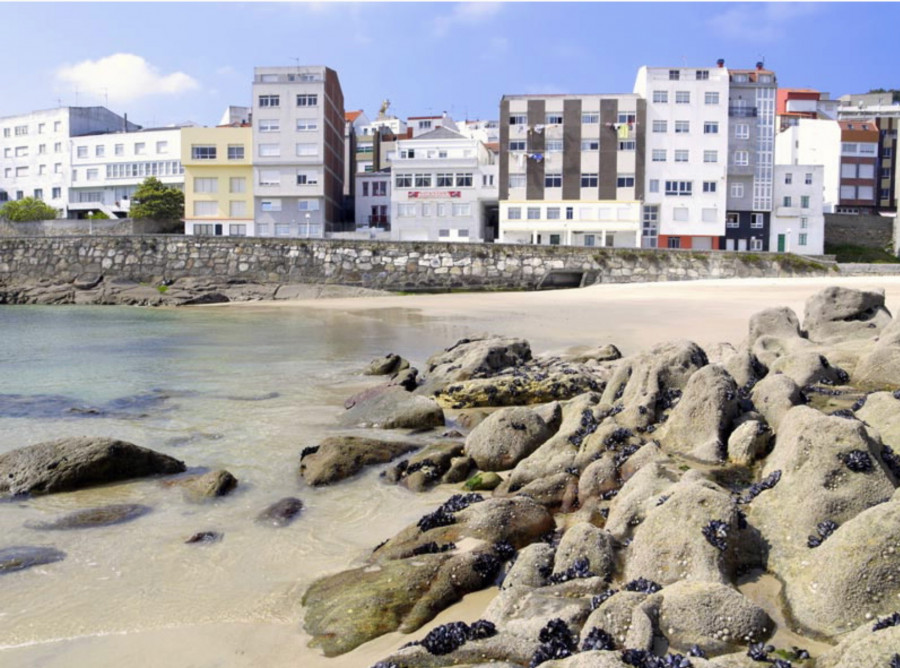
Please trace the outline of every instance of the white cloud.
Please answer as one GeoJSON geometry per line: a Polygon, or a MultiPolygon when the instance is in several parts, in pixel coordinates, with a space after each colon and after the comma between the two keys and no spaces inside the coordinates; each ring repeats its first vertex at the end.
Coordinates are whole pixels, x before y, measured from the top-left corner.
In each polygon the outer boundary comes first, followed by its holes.
{"type": "Polygon", "coordinates": [[[816,13],[821,10],[818,4],[812,3],[792,3],[767,2],[761,3],[734,5],[724,12],[709,19],[708,25],[720,38],[753,43],[770,43],[786,37],[794,27],[794,21],[816,13]]]}
{"type": "Polygon", "coordinates": [[[71,65],[65,65],[56,70],[56,78],[59,84],[85,92],[91,92],[98,95],[105,94],[110,104],[125,103],[147,96],[162,95],[173,95],[199,88],[199,83],[192,77],[182,72],[176,72],[165,75],[139,55],[125,53],[118,53],[94,61],[87,60],[71,65]]]}
{"type": "Polygon", "coordinates": [[[451,28],[457,25],[477,25],[489,20],[498,14],[503,8],[502,3],[494,2],[465,2],[455,4],[450,13],[436,17],[433,21],[433,31],[436,36],[441,37],[447,34],[451,28]]]}

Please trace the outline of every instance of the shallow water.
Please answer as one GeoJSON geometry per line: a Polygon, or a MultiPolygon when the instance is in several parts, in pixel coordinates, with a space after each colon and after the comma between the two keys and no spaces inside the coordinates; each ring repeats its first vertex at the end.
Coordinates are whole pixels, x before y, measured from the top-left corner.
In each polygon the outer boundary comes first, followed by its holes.
{"type": "Polygon", "coordinates": [[[201,506],[187,501],[179,489],[148,480],[0,504],[0,548],[21,545],[51,546],[68,553],[64,561],[0,576],[0,665],[35,665],[156,665],[152,643],[178,644],[195,635],[214,652],[184,651],[183,660],[168,665],[232,665],[240,655],[250,665],[313,664],[319,652],[304,648],[299,598],[314,578],[358,564],[373,547],[429,510],[449,491],[420,496],[380,482],[374,470],[353,481],[312,490],[296,475],[300,450],[332,432],[344,398],[374,381],[357,374],[370,359],[396,350],[420,366],[427,356],[466,334],[464,323],[437,323],[399,309],[387,319],[299,309],[258,313],[217,309],[165,310],[100,307],[0,307],[0,452],[62,436],[101,435],[124,439],[180,458],[194,470],[228,468],[241,482],[232,495],[201,506]],[[112,503],[146,504],[154,510],[126,524],[60,532],[25,528],[77,510],[112,503]],[[298,520],[282,530],[258,525],[253,520],[266,506],[284,496],[299,496],[305,506],[298,520]],[[224,539],[216,544],[185,545],[187,537],[204,530],[222,531],[224,539]],[[274,648],[262,639],[280,637],[274,648]],[[280,658],[286,641],[293,650],[280,658]]]}

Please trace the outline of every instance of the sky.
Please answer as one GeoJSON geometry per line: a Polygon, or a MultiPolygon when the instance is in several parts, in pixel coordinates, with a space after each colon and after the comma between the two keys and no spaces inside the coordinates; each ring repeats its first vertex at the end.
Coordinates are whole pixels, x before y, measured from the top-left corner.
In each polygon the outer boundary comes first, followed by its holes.
{"type": "Polygon", "coordinates": [[[776,72],[780,87],[811,87],[837,96],[878,88],[900,88],[899,3],[527,2],[257,2],[150,2],[17,3],[0,0],[0,117],[60,106],[105,106],[148,128],[187,121],[215,126],[227,105],[250,106],[253,66],[326,65],[338,71],[347,110],[362,109],[373,119],[383,99],[392,101],[389,113],[402,117],[448,113],[456,120],[497,118],[503,94],[630,93],[640,65],[712,67],[720,57],[734,68],[751,68],[760,60],[776,72]]]}

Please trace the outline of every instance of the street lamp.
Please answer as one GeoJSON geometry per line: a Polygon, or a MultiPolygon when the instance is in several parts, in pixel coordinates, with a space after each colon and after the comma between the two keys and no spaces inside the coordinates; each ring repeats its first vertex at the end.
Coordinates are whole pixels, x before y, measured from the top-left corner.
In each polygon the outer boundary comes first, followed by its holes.
{"type": "Polygon", "coordinates": [[[306,225],[306,238],[310,238],[310,213],[306,213],[305,215],[306,225]]]}
{"type": "Polygon", "coordinates": [[[785,252],[787,253],[791,252],[791,230],[789,227],[786,231],[786,239],[785,252]]]}

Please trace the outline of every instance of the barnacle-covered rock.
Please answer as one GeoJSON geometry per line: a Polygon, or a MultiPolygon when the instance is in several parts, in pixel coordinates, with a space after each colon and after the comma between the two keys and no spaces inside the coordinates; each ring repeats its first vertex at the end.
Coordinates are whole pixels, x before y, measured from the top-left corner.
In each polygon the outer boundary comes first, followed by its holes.
{"type": "Polygon", "coordinates": [[[817,658],[816,663],[817,668],[893,668],[892,660],[900,650],[900,625],[874,631],[874,621],[869,619],[841,639],[840,643],[817,658]]]}
{"type": "Polygon", "coordinates": [[[865,622],[895,612],[900,598],[900,502],[891,501],[870,508],[842,524],[814,550],[809,550],[801,563],[799,557],[785,580],[784,595],[795,620],[805,627],[829,636],[848,631],[865,622]]]}
{"type": "Polygon", "coordinates": [[[611,503],[606,528],[615,538],[624,539],[631,535],[635,527],[641,524],[649,512],[658,506],[661,499],[679,478],[677,473],[661,462],[652,462],[642,468],[626,482],[611,503]]]}
{"type": "Polygon", "coordinates": [[[513,407],[498,410],[473,429],[466,439],[465,446],[466,453],[473,458],[478,468],[484,471],[501,471],[511,469],[520,461],[529,455],[553,435],[554,431],[537,412],[525,407],[513,407]]]}
{"type": "Polygon", "coordinates": [[[417,393],[432,396],[449,385],[474,378],[488,378],[507,368],[520,366],[533,358],[529,342],[522,339],[493,336],[481,338],[462,339],[446,349],[432,356],[427,360],[424,383],[418,388],[417,393]]]}
{"type": "Polygon", "coordinates": [[[825,341],[833,339],[868,338],[874,336],[891,321],[891,315],[885,306],[885,295],[883,289],[869,290],[861,290],[832,286],[817,293],[806,300],[803,327],[811,341],[825,341]]]}
{"type": "Polygon", "coordinates": [[[596,627],[602,628],[612,636],[618,649],[636,646],[629,643],[629,639],[635,639],[643,630],[646,611],[641,609],[641,605],[648,599],[648,594],[640,592],[621,591],[607,598],[596,607],[584,622],[582,627],[581,642],[585,641],[591,630],[596,627]]]}
{"type": "Polygon", "coordinates": [[[501,586],[504,590],[515,587],[529,587],[533,588],[542,587],[548,584],[548,579],[553,570],[555,549],[552,545],[544,542],[535,542],[519,550],[514,563],[507,574],[501,586]]]}
{"type": "Polygon", "coordinates": [[[537,639],[542,628],[555,619],[560,619],[569,627],[577,632],[590,613],[590,600],[586,598],[577,598],[557,595],[546,588],[536,589],[514,587],[502,590],[499,595],[492,600],[483,614],[485,619],[494,623],[499,630],[525,638],[537,639]]]}
{"type": "Polygon", "coordinates": [[[614,539],[609,533],[586,522],[582,522],[569,527],[561,539],[556,551],[552,578],[571,572],[578,576],[576,567],[578,560],[583,559],[590,573],[608,580],[613,576],[615,565],[615,552],[614,539]]]}
{"type": "Polygon", "coordinates": [[[743,421],[734,429],[728,439],[727,449],[729,461],[744,466],[748,466],[766,454],[772,437],[772,433],[767,424],[760,420],[751,418],[743,421]]]}
{"type": "Polygon", "coordinates": [[[615,451],[608,451],[584,468],[579,478],[578,485],[578,502],[583,505],[592,497],[598,497],[612,490],[619,488],[622,484],[619,478],[619,471],[616,465],[615,451]]]}
{"type": "Polygon", "coordinates": [[[870,435],[863,423],[825,415],[807,406],[798,406],[788,412],[782,422],[773,452],[766,459],[761,476],[767,477],[780,470],[780,480],[775,486],[754,498],[747,505],[749,518],[770,545],[769,566],[788,580],[800,562],[788,569],[788,563],[808,557],[807,539],[821,521],[830,520],[842,524],[867,508],[882,502],[894,493],[894,484],[881,459],[882,445],[870,435]],[[872,469],[865,472],[855,472],[845,464],[845,459],[857,467],[856,460],[869,462],[872,469]],[[858,450],[864,457],[849,454],[858,450]]]}
{"type": "Polygon", "coordinates": [[[391,375],[410,367],[409,362],[396,353],[389,353],[383,357],[374,359],[363,371],[363,375],[391,375]]]}
{"type": "Polygon", "coordinates": [[[346,427],[372,427],[384,429],[397,429],[401,428],[420,429],[442,426],[444,422],[444,414],[440,406],[430,398],[411,393],[399,386],[387,385],[372,395],[356,402],[340,416],[339,423],[346,427]]]}
{"type": "Polygon", "coordinates": [[[664,450],[690,456],[701,461],[716,462],[726,459],[727,453],[726,445],[732,422],[738,414],[738,388],[733,378],[721,366],[709,365],[695,372],[688,381],[678,404],[671,412],[668,419],[656,434],[664,450]]]}
{"type": "Polygon", "coordinates": [[[428,445],[418,452],[388,469],[385,473],[385,479],[389,482],[396,483],[416,492],[421,492],[443,481],[445,477],[450,470],[454,459],[459,457],[463,451],[463,445],[460,441],[448,440],[442,440],[428,445]]]}
{"type": "Polygon", "coordinates": [[[602,390],[605,384],[606,373],[578,365],[565,365],[558,362],[548,366],[544,363],[534,362],[517,368],[511,373],[483,378],[475,378],[454,382],[435,392],[434,397],[438,404],[445,408],[462,409],[479,407],[520,406],[567,400],[586,392],[602,390]]]}
{"type": "Polygon", "coordinates": [[[782,419],[786,413],[794,407],[805,402],[804,397],[798,385],[784,374],[769,374],[754,386],[751,394],[751,398],[756,409],[765,419],[771,428],[777,432],[782,419]]]}
{"type": "Polygon", "coordinates": [[[694,644],[698,644],[711,656],[735,651],[740,646],[767,639],[774,631],[774,623],[765,612],[733,588],[719,583],[681,581],[665,587],[660,593],[663,601],[660,605],[659,629],[668,640],[670,651],[687,652],[694,644]]]}
{"type": "Polygon", "coordinates": [[[419,643],[408,644],[374,665],[372,668],[442,668],[446,666],[484,666],[489,665],[493,668],[520,668],[527,665],[539,644],[536,638],[532,639],[498,631],[494,636],[469,640],[448,654],[434,655],[419,643]]]}
{"type": "MultiPolygon", "coordinates": [[[[862,354],[853,372],[852,377],[854,383],[860,386],[876,389],[895,388],[900,387],[900,319],[894,319],[881,331],[876,343],[869,352],[862,354]]],[[[873,336],[875,330],[870,330],[873,336]]]]}
{"type": "Polygon", "coordinates": [[[864,404],[855,411],[856,416],[878,432],[883,444],[891,446],[896,451],[900,451],[900,395],[896,396],[891,392],[876,392],[866,396],[864,404]]]}
{"type": "Polygon", "coordinates": [[[385,463],[420,447],[419,443],[373,439],[354,436],[335,436],[324,439],[317,447],[305,451],[300,460],[300,472],[307,483],[316,486],[334,483],[356,474],[366,466],[385,463]]]}
{"type": "Polygon", "coordinates": [[[825,356],[817,352],[811,351],[802,351],[785,355],[772,362],[769,367],[770,373],[782,373],[801,387],[816,383],[823,383],[829,385],[842,385],[847,383],[849,376],[841,369],[831,364],[825,356]]]}

